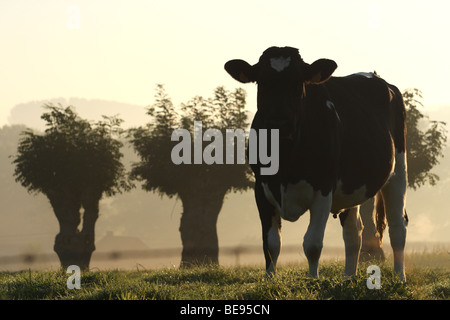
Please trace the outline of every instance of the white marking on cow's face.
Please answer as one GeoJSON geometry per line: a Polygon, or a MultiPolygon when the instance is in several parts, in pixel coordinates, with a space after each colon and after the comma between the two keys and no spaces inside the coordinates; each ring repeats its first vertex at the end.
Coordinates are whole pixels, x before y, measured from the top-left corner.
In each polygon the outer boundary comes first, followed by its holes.
{"type": "Polygon", "coordinates": [[[280,57],[276,58],[271,58],[270,61],[271,67],[278,72],[280,72],[290,65],[291,57],[280,57]]]}
{"type": "Polygon", "coordinates": [[[281,209],[280,214],[283,219],[287,220],[292,222],[297,220],[305,211],[309,209],[313,200],[314,196],[314,192],[313,188],[310,184],[303,180],[295,184],[287,184],[286,188],[282,185],[280,186],[281,198],[281,209]]]}

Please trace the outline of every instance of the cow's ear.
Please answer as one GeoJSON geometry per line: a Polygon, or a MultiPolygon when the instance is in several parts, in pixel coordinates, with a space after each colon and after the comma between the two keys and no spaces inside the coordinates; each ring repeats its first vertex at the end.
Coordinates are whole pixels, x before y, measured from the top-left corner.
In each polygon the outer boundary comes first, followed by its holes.
{"type": "Polygon", "coordinates": [[[253,67],[245,61],[243,60],[235,59],[237,60],[231,60],[226,63],[224,67],[227,72],[236,80],[242,83],[247,83],[256,81],[255,72],[253,67]]]}
{"type": "Polygon", "coordinates": [[[337,65],[335,61],[327,59],[320,59],[307,66],[306,71],[306,76],[305,81],[309,84],[320,84],[326,82],[331,76],[337,67],[337,65]]]}

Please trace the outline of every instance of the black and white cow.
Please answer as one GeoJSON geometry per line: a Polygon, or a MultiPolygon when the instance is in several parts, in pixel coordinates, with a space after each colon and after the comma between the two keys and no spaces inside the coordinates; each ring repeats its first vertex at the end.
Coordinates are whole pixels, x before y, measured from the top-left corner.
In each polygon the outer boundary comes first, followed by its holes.
{"type": "Polygon", "coordinates": [[[310,210],[310,222],[304,238],[303,248],[309,263],[309,274],[318,278],[318,263],[323,245],[324,232],[330,212],[339,215],[342,224],[346,258],[345,275],[351,276],[356,273],[361,243],[362,224],[358,206],[375,195],[383,205],[376,206],[385,209],[394,256],[394,269],[404,280],[404,250],[406,235],[407,218],[405,212],[405,200],[407,181],[407,169],[405,143],[406,135],[405,107],[399,90],[374,74],[357,74],[344,77],[330,77],[338,65],[333,60],[320,59],[311,64],[304,62],[297,49],[289,47],[272,47],[264,51],[257,64],[251,65],[242,60],[230,60],[225,65],[226,71],[235,79],[243,83],[257,82],[257,112],[252,123],[252,129],[279,129],[279,171],[274,175],[260,175],[261,164],[251,165],[256,177],[255,196],[262,224],[264,253],[267,274],[276,273],[276,266],[281,247],[281,218],[295,222],[305,211],[310,210]]]}

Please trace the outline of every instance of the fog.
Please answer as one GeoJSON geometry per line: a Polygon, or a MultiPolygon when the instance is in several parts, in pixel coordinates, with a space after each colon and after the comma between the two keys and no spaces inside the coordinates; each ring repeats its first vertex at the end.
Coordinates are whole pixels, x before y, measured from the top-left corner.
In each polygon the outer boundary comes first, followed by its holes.
{"type": "MultiPolygon", "coordinates": [[[[96,225],[96,240],[97,250],[92,257],[91,268],[145,268],[179,266],[181,239],[178,231],[182,209],[182,202],[176,198],[171,199],[146,192],[138,185],[130,192],[101,200],[99,218],[96,225]],[[160,254],[155,259],[135,258],[113,262],[101,256],[101,252],[136,250],[152,250],[171,249],[170,254],[160,254]]],[[[42,131],[44,122],[39,119],[44,110],[41,106],[48,101],[35,101],[17,105],[12,109],[8,120],[10,124],[0,129],[0,162],[1,170],[0,193],[1,204],[0,215],[0,257],[24,254],[49,254],[54,260],[29,265],[9,264],[0,264],[0,271],[27,267],[58,268],[58,262],[53,251],[54,238],[58,232],[58,224],[47,198],[41,194],[29,194],[24,188],[14,181],[12,159],[7,157],[15,153],[20,132],[27,126],[42,131]]],[[[408,190],[407,209],[410,220],[407,239],[407,250],[431,250],[448,246],[450,242],[450,218],[448,206],[448,197],[450,193],[450,148],[446,147],[442,162],[432,171],[441,177],[436,187],[425,186],[416,191],[408,190]]],[[[243,193],[231,193],[226,196],[217,224],[220,250],[219,260],[221,264],[263,264],[261,233],[260,222],[252,191],[243,193]],[[229,253],[229,249],[240,246],[256,248],[254,252],[237,256],[229,253]]],[[[81,117],[91,120],[98,120],[103,115],[118,115],[125,120],[123,128],[143,124],[147,119],[144,106],[109,101],[74,98],[67,99],[59,98],[50,101],[74,106],[81,117]]],[[[309,213],[305,213],[296,223],[284,221],[282,228],[283,246],[287,249],[280,255],[280,263],[305,262],[301,244],[309,219],[309,213]]],[[[330,215],[324,241],[324,257],[342,258],[344,252],[340,222],[330,215]]],[[[425,108],[421,111],[428,114],[432,120],[450,121],[449,105],[430,109],[425,108]]],[[[129,145],[125,145],[123,162],[128,166],[138,159],[129,145]]],[[[386,232],[384,250],[390,255],[389,239],[386,232]]]]}
{"type": "MultiPolygon", "coordinates": [[[[450,122],[450,102],[445,87],[450,68],[448,33],[450,26],[448,1],[326,1],[282,1],[275,6],[271,1],[149,1],[142,0],[128,1],[17,1],[0,1],[0,37],[2,41],[0,89],[0,125],[25,125],[0,128],[0,263],[2,257],[27,253],[50,253],[54,259],[53,244],[59,225],[45,196],[28,194],[26,190],[14,181],[10,155],[15,152],[20,131],[28,127],[42,131],[46,129],[40,117],[43,112],[42,105],[48,101],[74,106],[82,118],[101,121],[101,115],[118,115],[125,120],[124,129],[146,122],[145,106],[152,103],[155,83],[163,83],[176,106],[197,94],[205,96],[211,94],[214,87],[224,85],[231,90],[240,84],[224,73],[223,64],[230,59],[240,58],[255,64],[263,50],[273,45],[297,47],[306,62],[310,63],[319,58],[331,58],[339,64],[336,77],[359,71],[376,71],[402,90],[415,86],[423,91],[426,107],[422,111],[432,119],[450,122]]],[[[173,256],[160,257],[157,261],[130,260],[126,267],[179,265],[181,240],[178,230],[182,208],[180,201],[145,192],[139,186],[131,192],[102,200],[96,229],[97,249],[91,261],[91,268],[114,267],[118,265],[97,258],[97,253],[126,242],[129,249],[159,249],[174,248],[173,256]]],[[[450,217],[447,203],[450,192],[450,150],[447,146],[442,162],[432,171],[442,178],[435,187],[425,186],[416,191],[409,190],[407,208],[410,221],[407,239],[407,249],[423,250],[423,245],[413,247],[414,243],[450,243],[450,217]]],[[[260,222],[252,192],[227,195],[218,222],[220,263],[236,263],[236,256],[224,254],[227,248],[251,245],[261,248],[260,222]]],[[[294,223],[283,222],[283,248],[280,261],[304,262],[301,244],[309,219],[307,213],[294,223]],[[299,248],[287,257],[286,253],[290,247],[299,248]]],[[[340,222],[330,216],[325,237],[325,248],[340,248],[332,254],[343,254],[340,222]]],[[[247,85],[247,109],[254,112],[256,108],[256,85],[247,85]]],[[[137,159],[132,149],[124,147],[124,163],[128,166],[137,159]]],[[[34,267],[38,265],[0,264],[0,270],[34,267]]],[[[262,263],[263,257],[260,250],[250,256],[257,263],[262,263]]],[[[389,254],[389,241],[386,235],[384,247],[389,254]]],[[[44,267],[57,267],[58,261],[53,261],[44,267]]],[[[244,264],[244,255],[238,261],[244,264]]]]}

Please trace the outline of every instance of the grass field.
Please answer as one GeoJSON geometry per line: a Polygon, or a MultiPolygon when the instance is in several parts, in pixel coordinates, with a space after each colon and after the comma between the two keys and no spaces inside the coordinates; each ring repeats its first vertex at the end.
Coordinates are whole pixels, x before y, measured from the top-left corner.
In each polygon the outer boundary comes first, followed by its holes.
{"type": "Polygon", "coordinates": [[[81,274],[81,289],[67,289],[67,280],[70,275],[63,271],[36,271],[0,272],[0,299],[18,299],[83,300],[87,299],[104,300],[139,300],[143,299],[164,300],[231,300],[290,300],[304,299],[313,300],[334,299],[367,300],[371,299],[392,300],[450,300],[450,255],[446,252],[427,254],[412,254],[407,257],[407,283],[403,285],[393,273],[391,261],[379,264],[381,272],[381,289],[368,289],[366,283],[369,276],[366,271],[370,263],[360,264],[358,275],[352,279],[343,279],[343,263],[339,261],[322,263],[320,269],[320,279],[312,279],[307,274],[307,267],[303,265],[291,265],[279,267],[277,277],[267,279],[261,267],[225,267],[182,269],[172,268],[153,270],[121,271],[117,270],[86,272],[81,274]]]}

